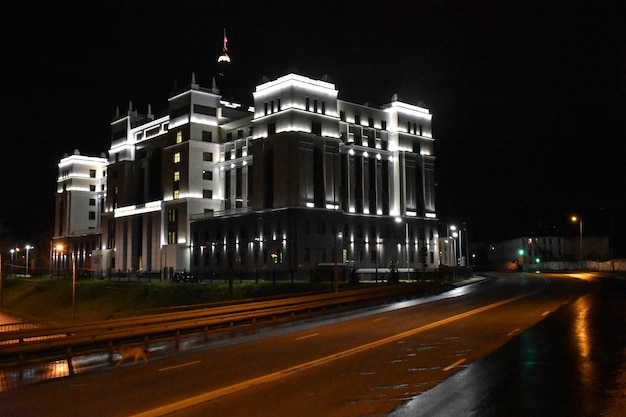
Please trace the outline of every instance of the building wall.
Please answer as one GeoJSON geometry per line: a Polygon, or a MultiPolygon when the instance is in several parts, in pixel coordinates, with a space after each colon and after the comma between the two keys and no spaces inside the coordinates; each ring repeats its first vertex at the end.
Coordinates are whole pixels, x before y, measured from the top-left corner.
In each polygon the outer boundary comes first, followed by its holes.
{"type": "MultiPolygon", "coordinates": [[[[146,114],[141,114],[130,105],[126,113],[116,115],[111,124],[111,146],[106,166],[106,199],[102,205],[102,241],[98,263],[102,269],[154,272],[169,269],[180,270],[215,265],[217,259],[231,265],[248,259],[241,248],[232,253],[223,245],[260,245],[261,231],[252,225],[283,213],[289,220],[275,219],[277,231],[262,231],[273,236],[254,255],[255,265],[263,265],[268,253],[280,253],[291,271],[330,260],[330,231],[313,235],[303,230],[299,216],[312,216],[333,224],[342,233],[359,235],[364,226],[382,236],[392,236],[391,227],[397,218],[415,230],[414,243],[398,242],[392,249],[390,241],[373,244],[358,237],[337,251],[342,260],[370,264],[373,254],[383,262],[400,259],[402,245],[416,262],[431,268],[439,264],[438,258],[434,188],[434,160],[431,115],[427,109],[401,102],[394,96],[388,105],[375,107],[338,100],[338,91],[332,83],[295,74],[289,74],[261,84],[253,91],[254,107],[250,109],[223,100],[216,88],[201,88],[193,77],[190,86],[169,95],[167,114],[155,118],[149,106],[146,114]],[[207,263],[198,262],[196,247],[221,248],[223,253],[207,263]],[[193,237],[204,230],[214,238],[193,237]],[[245,231],[234,232],[243,224],[249,224],[245,231]]],[[[68,212],[67,219],[80,219],[68,212]]]]}
{"type": "Polygon", "coordinates": [[[321,264],[334,263],[347,264],[355,268],[387,268],[392,262],[403,268],[407,267],[414,271],[431,270],[439,266],[437,250],[436,222],[424,222],[417,220],[407,220],[408,225],[393,218],[350,214],[344,212],[313,208],[282,208],[230,216],[216,217],[192,223],[191,270],[203,277],[231,272],[239,275],[255,276],[260,271],[271,271],[283,277],[293,274],[299,278],[306,278],[321,264]]]}
{"type": "Polygon", "coordinates": [[[55,197],[55,204],[54,235],[52,240],[50,258],[52,272],[57,274],[61,271],[70,273],[74,260],[81,273],[92,273],[91,251],[99,249],[101,241],[101,216],[104,209],[104,197],[106,193],[106,159],[101,157],[93,157],[82,155],[77,149],[72,155],[63,157],[58,165],[57,191],[55,197]]]}

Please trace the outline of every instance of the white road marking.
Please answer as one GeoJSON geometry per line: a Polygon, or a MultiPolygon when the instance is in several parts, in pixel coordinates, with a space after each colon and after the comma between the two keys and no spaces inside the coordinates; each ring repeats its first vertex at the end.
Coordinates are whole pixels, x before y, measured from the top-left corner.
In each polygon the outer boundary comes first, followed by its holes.
{"type": "Polygon", "coordinates": [[[463,358],[445,368],[444,367],[444,371],[448,371],[454,368],[467,360],[465,359],[467,358],[463,358]]]}
{"type": "Polygon", "coordinates": [[[233,393],[281,379],[294,373],[308,369],[368,350],[415,335],[420,333],[491,309],[496,308],[529,296],[534,293],[529,293],[507,299],[450,317],[416,328],[381,339],[323,357],[288,368],[237,383],[182,400],[161,406],[136,414],[131,417],[154,417],[166,415],[182,409],[187,408],[233,393]]]}
{"type": "Polygon", "coordinates": [[[519,332],[520,330],[521,329],[517,328],[511,331],[512,332],[507,333],[507,336],[511,336],[519,332]]]}
{"type": "Polygon", "coordinates": [[[202,362],[199,360],[195,361],[194,361],[181,364],[169,367],[161,368],[157,370],[160,371],[158,372],[165,371],[176,369],[193,365],[202,362]]]}
{"type": "Polygon", "coordinates": [[[320,334],[318,333],[313,333],[315,334],[311,334],[304,336],[299,337],[294,340],[301,340],[318,336],[320,334]]]}

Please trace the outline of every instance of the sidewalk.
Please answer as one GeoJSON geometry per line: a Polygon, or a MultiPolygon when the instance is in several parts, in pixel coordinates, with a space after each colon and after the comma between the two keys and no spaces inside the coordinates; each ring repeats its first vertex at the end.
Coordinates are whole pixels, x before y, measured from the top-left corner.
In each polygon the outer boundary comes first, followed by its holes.
{"type": "Polygon", "coordinates": [[[483,281],[487,279],[485,276],[479,276],[475,275],[470,278],[465,279],[453,282],[452,283],[453,286],[457,287],[475,283],[478,282],[483,281]]]}
{"type": "Polygon", "coordinates": [[[3,313],[0,312],[0,325],[10,324],[19,323],[23,322],[23,320],[13,316],[3,313]]]}

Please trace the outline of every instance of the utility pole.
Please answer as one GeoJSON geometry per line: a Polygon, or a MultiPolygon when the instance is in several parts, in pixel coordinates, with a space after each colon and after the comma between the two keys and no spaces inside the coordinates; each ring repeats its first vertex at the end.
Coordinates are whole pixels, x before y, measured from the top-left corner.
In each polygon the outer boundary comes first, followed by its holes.
{"type": "Polygon", "coordinates": [[[3,307],[3,289],[2,262],[2,256],[0,253],[0,311],[2,311],[3,307]]]}

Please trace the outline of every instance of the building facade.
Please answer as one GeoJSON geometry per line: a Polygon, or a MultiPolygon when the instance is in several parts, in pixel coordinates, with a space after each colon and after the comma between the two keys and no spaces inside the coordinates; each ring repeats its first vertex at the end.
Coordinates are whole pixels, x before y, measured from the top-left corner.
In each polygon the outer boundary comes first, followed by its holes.
{"type": "Polygon", "coordinates": [[[50,262],[52,270],[57,273],[68,273],[71,269],[74,262],[78,268],[88,271],[93,271],[93,252],[99,250],[101,246],[101,219],[104,212],[104,204],[106,193],[106,172],[108,160],[104,157],[94,157],[82,155],[76,149],[73,155],[65,155],[59,162],[55,206],[54,236],[51,246],[50,262]]]}
{"type": "MultiPolygon", "coordinates": [[[[114,118],[108,160],[101,165],[106,183],[101,185],[100,244],[92,253],[96,272],[105,276],[115,271],[157,273],[167,280],[173,271],[187,270],[206,277],[231,273],[299,277],[310,276],[319,265],[336,264],[361,272],[394,267],[407,273],[440,267],[440,249],[435,206],[435,163],[432,115],[428,109],[399,101],[394,94],[390,103],[379,108],[340,100],[334,84],[292,73],[258,85],[253,93],[254,106],[249,109],[223,99],[215,85],[208,89],[198,86],[194,76],[188,88],[170,94],[168,110],[158,118],[149,110],[144,116],[132,108],[114,118]]],[[[57,204],[57,218],[73,217],[57,204]]],[[[66,237],[61,232],[55,239],[66,237]]]]}

